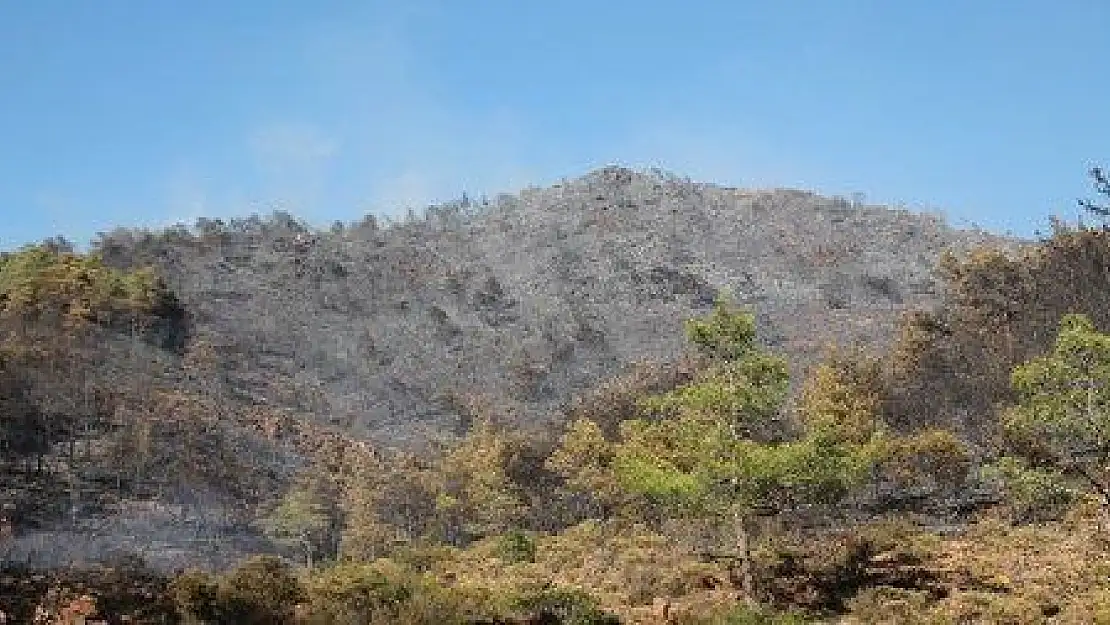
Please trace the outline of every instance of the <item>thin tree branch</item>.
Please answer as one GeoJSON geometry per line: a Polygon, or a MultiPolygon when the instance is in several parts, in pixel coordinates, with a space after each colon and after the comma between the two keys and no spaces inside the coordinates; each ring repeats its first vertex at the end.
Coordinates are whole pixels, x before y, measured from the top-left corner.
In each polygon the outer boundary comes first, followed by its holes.
{"type": "MultiPolygon", "coordinates": [[[[1110,175],[1100,167],[1094,167],[1089,171],[1089,175],[1093,180],[1096,193],[1103,196],[1110,198],[1110,175]]],[[[1104,218],[1110,218],[1110,205],[1098,204],[1089,200],[1079,198],[1078,202],[1081,207],[1089,212],[1104,218]]]]}

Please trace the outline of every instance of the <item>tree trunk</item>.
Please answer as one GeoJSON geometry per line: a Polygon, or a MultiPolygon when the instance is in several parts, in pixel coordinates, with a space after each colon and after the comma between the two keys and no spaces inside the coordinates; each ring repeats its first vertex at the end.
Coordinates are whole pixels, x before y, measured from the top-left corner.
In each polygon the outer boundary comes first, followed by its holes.
{"type": "Polygon", "coordinates": [[[740,572],[741,588],[744,594],[746,603],[753,606],[756,602],[754,573],[752,565],[749,524],[747,516],[741,513],[736,513],[734,519],[734,527],[740,572]]]}
{"type": "Polygon", "coordinates": [[[1110,533],[1110,498],[1101,494],[1098,508],[1096,526],[1097,524],[1097,535],[1105,541],[1110,533]]]}
{"type": "Polygon", "coordinates": [[[306,569],[311,572],[313,568],[312,547],[310,539],[306,536],[302,536],[302,542],[304,546],[305,550],[306,562],[306,569]]]}

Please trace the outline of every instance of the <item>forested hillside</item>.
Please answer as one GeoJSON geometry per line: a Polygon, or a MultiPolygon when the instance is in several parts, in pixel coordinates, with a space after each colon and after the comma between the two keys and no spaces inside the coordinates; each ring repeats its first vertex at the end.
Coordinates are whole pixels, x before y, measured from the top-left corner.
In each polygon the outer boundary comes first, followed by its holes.
{"type": "Polygon", "coordinates": [[[154,622],[403,623],[1095,622],[1110,615],[1105,532],[1110,486],[1110,230],[1062,225],[1042,241],[1018,241],[947,227],[938,218],[793,191],[744,191],[609,167],[551,188],[436,207],[397,223],[359,222],[316,232],[284,214],[152,231],[119,230],[101,236],[86,255],[55,239],[0,256],[0,508],[2,512],[0,610],[29,619],[34,609],[154,622]]]}

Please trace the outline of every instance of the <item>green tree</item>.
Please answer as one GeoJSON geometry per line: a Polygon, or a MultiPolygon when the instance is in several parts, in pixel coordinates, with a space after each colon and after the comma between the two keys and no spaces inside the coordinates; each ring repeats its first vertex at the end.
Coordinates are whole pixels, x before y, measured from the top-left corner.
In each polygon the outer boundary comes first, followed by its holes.
{"type": "Polygon", "coordinates": [[[814,368],[802,387],[797,407],[798,414],[804,426],[811,431],[825,431],[847,442],[863,443],[869,441],[881,427],[881,407],[882,397],[880,360],[863,354],[832,350],[821,363],[814,368]]]}
{"type": "Polygon", "coordinates": [[[971,456],[966,444],[948,430],[928,426],[911,434],[899,435],[890,429],[881,414],[886,393],[882,379],[882,361],[861,351],[834,349],[812,371],[802,387],[796,410],[804,429],[811,436],[827,436],[843,444],[868,446],[873,460],[871,480],[880,504],[885,506],[917,501],[923,492],[935,495],[951,495],[959,492],[965,484],[971,467],[971,456]]]}
{"type": "Polygon", "coordinates": [[[314,554],[325,537],[332,524],[332,520],[328,513],[327,507],[312,490],[302,485],[296,485],[286,493],[276,508],[258,522],[267,536],[279,544],[296,545],[304,550],[306,567],[311,570],[314,562],[314,554]]]}
{"type": "Polygon", "coordinates": [[[611,468],[616,448],[614,444],[606,439],[601,427],[592,419],[580,418],[569,423],[557,447],[547,459],[546,466],[564,479],[564,490],[580,500],[580,516],[604,517],[606,513],[621,507],[627,497],[611,468]]]}
{"type": "Polygon", "coordinates": [[[752,520],[761,512],[786,510],[801,503],[834,502],[866,476],[870,457],[867,445],[853,445],[818,428],[800,439],[776,440],[773,424],[788,390],[788,371],[783,359],[762,352],[755,344],[754,316],[732,308],[722,298],[707,318],[690,320],[687,325],[688,338],[713,364],[695,381],[663,395],[645,401],[663,417],[656,420],[635,419],[623,422],[612,465],[621,485],[629,491],[648,496],[680,516],[731,520],[744,590],[749,601],[755,602],[754,574],[750,563],[752,520]]]}
{"type": "MultiPolygon", "coordinates": [[[[1039,469],[1041,481],[1056,471],[1063,477],[1070,476],[1083,482],[1099,496],[1105,509],[1110,507],[1110,335],[1098,332],[1086,316],[1071,313],[1062,319],[1053,351],[1015,368],[1011,380],[1018,397],[1016,405],[1002,413],[1002,426],[1010,449],[1030,463],[1029,469],[1039,469]]],[[[1015,476],[1023,466],[1010,462],[997,474],[1015,476]]],[[[1009,482],[1016,485],[1022,481],[1012,477],[1009,482]]]]}
{"type": "Polygon", "coordinates": [[[510,477],[508,469],[516,449],[514,441],[497,430],[489,420],[484,418],[478,420],[459,444],[448,452],[440,464],[441,487],[437,495],[437,507],[448,519],[448,539],[453,542],[459,539],[499,534],[516,526],[524,512],[524,504],[519,490],[510,477]],[[459,529],[464,536],[456,536],[459,529]]]}
{"type": "Polygon", "coordinates": [[[406,454],[380,455],[367,448],[350,450],[341,503],[345,518],[342,536],[343,559],[372,561],[385,555],[399,544],[410,543],[425,536],[435,517],[435,496],[438,486],[436,472],[417,458],[406,454]]]}

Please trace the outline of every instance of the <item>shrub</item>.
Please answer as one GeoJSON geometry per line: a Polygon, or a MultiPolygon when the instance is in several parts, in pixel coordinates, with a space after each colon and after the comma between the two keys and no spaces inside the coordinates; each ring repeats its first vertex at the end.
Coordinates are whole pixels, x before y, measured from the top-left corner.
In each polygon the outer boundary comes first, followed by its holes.
{"type": "Polygon", "coordinates": [[[426,576],[387,560],[380,560],[370,564],[345,564],[318,571],[306,581],[309,602],[306,621],[310,624],[331,625],[448,625],[462,622],[472,612],[482,612],[483,605],[468,605],[470,598],[464,590],[444,588],[426,576]]]}
{"type": "Polygon", "coordinates": [[[921,531],[908,521],[901,519],[887,519],[858,526],[850,530],[817,537],[803,533],[778,536],[759,551],[757,564],[769,600],[776,605],[792,605],[818,611],[843,611],[850,600],[865,588],[876,585],[883,585],[927,589],[932,587],[935,577],[928,568],[920,565],[933,559],[940,546],[938,538],[921,531]]]}
{"type": "Polygon", "coordinates": [[[372,622],[387,615],[395,616],[400,606],[412,599],[413,588],[403,580],[390,579],[370,565],[348,564],[332,568],[315,575],[306,583],[313,622],[341,624],[372,622]]]}
{"type": "Polygon", "coordinates": [[[931,622],[950,623],[1005,623],[1015,625],[1032,625],[1046,622],[1045,617],[1037,603],[1024,597],[986,592],[971,591],[957,594],[949,600],[939,605],[931,622]]]}
{"type": "Polygon", "coordinates": [[[935,622],[934,618],[928,614],[933,601],[928,592],[884,586],[879,586],[865,589],[847,602],[851,623],[898,623],[908,625],[925,625],[935,622]]]}
{"type": "Polygon", "coordinates": [[[259,556],[247,560],[229,573],[219,584],[218,599],[223,617],[233,622],[245,625],[253,623],[271,625],[293,622],[294,607],[304,599],[304,591],[289,565],[276,556],[259,556]]]}
{"type": "Polygon", "coordinates": [[[190,570],[180,575],[169,584],[169,592],[178,613],[186,625],[197,625],[218,620],[219,614],[218,581],[204,572],[196,570],[190,570]]]}
{"type": "Polygon", "coordinates": [[[523,613],[525,618],[538,622],[547,622],[540,619],[555,617],[561,625],[619,625],[620,621],[616,616],[602,611],[597,600],[586,592],[577,589],[545,588],[538,591],[520,595],[511,602],[513,610],[523,613]]]}
{"type": "Polygon", "coordinates": [[[811,621],[801,614],[794,612],[780,612],[764,606],[748,606],[743,605],[733,607],[724,612],[711,615],[707,617],[679,618],[677,622],[681,625],[803,625],[811,621]]]}
{"type": "Polygon", "coordinates": [[[1059,471],[1032,466],[1020,459],[1009,456],[1005,456],[980,470],[986,479],[1000,482],[1003,487],[1012,521],[1019,522],[1041,522],[1059,519],[1067,514],[1069,508],[1079,500],[1081,492],[1071,484],[1065,475],[1059,471]]]}
{"type": "Polygon", "coordinates": [[[520,530],[513,530],[498,538],[497,551],[498,557],[508,563],[520,563],[524,562],[531,563],[535,562],[536,554],[536,540],[529,534],[520,530]]]}

